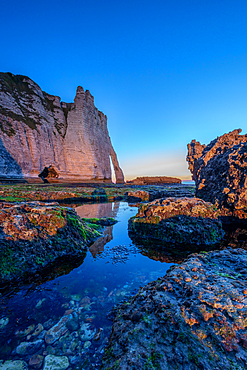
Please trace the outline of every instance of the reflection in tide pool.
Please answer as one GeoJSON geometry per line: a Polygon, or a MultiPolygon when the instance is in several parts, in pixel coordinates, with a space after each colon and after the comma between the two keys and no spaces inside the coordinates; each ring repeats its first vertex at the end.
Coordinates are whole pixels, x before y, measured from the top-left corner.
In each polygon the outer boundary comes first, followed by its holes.
{"type": "MultiPolygon", "coordinates": [[[[75,208],[81,217],[115,217],[119,222],[113,226],[105,228],[104,235],[91,246],[82,264],[68,273],[57,277],[52,280],[23,287],[18,292],[10,291],[0,296],[0,359],[7,360],[21,360],[27,364],[29,369],[34,369],[33,365],[43,367],[48,360],[48,356],[58,356],[60,361],[64,361],[70,369],[98,369],[110,334],[111,321],[107,318],[113,306],[136,292],[138,288],[159,277],[164,275],[172,263],[160,262],[156,255],[155,259],[150,258],[146,247],[144,256],[140,248],[132,244],[128,236],[127,227],[128,219],[137,213],[137,207],[131,207],[125,202],[118,203],[86,204],[75,208]]],[[[167,261],[161,252],[161,260],[167,261]]]]}

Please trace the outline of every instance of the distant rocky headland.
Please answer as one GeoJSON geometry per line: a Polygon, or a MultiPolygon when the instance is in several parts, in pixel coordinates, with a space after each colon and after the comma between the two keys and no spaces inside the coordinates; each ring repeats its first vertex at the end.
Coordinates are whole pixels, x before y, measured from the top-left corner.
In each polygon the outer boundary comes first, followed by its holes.
{"type": "Polygon", "coordinates": [[[79,86],[73,103],[63,103],[58,96],[54,96],[42,91],[40,87],[28,77],[9,73],[0,73],[0,179],[37,179],[39,174],[46,168],[52,168],[56,181],[88,181],[111,182],[112,178],[110,160],[111,158],[115,172],[117,183],[124,183],[124,177],[110,139],[107,126],[107,117],[95,107],[93,97],[88,90],[85,91],[79,86]]]}
{"type": "Polygon", "coordinates": [[[179,184],[182,182],[181,179],[173,177],[161,176],[147,176],[143,177],[138,177],[132,180],[126,182],[129,184],[134,185],[157,185],[170,184],[174,183],[179,184]]]}

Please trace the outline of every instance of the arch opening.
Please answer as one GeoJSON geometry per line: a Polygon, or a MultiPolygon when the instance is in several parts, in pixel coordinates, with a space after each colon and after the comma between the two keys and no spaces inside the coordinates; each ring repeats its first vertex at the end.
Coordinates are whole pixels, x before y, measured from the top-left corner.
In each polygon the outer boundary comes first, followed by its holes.
{"type": "Polygon", "coordinates": [[[109,155],[110,163],[111,175],[111,179],[113,183],[116,183],[116,175],[112,160],[111,155],[109,155]]]}

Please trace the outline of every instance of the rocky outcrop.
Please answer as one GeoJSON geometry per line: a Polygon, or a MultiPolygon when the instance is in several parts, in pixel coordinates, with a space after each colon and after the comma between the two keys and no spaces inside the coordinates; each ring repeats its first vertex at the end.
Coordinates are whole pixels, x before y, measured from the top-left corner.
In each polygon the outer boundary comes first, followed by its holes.
{"type": "Polygon", "coordinates": [[[159,240],[168,243],[187,245],[205,245],[214,244],[220,241],[224,234],[221,222],[218,220],[219,212],[212,204],[197,198],[168,198],[164,199],[159,199],[150,203],[141,205],[136,216],[131,218],[128,224],[130,237],[134,240],[138,239],[159,240]]]}
{"type": "Polygon", "coordinates": [[[182,182],[181,179],[177,178],[162,176],[158,176],[154,177],[138,177],[135,179],[126,182],[129,184],[134,185],[159,185],[176,183],[180,183],[182,182]]]}
{"type": "Polygon", "coordinates": [[[189,164],[189,168],[192,174],[196,184],[196,196],[210,202],[214,203],[222,209],[222,214],[231,215],[241,218],[247,218],[247,135],[240,135],[242,129],[238,129],[216,138],[207,145],[202,145],[194,140],[188,145],[188,151],[187,160],[189,164]]]}
{"type": "Polygon", "coordinates": [[[52,264],[59,258],[65,257],[67,258],[85,256],[87,247],[97,238],[101,235],[100,230],[103,228],[91,219],[89,224],[86,220],[82,221],[73,209],[59,206],[57,203],[25,202],[14,205],[9,203],[3,204],[0,213],[0,277],[1,283],[7,283],[14,280],[23,279],[38,272],[52,264]]]}
{"type": "Polygon", "coordinates": [[[111,182],[111,174],[110,157],[115,170],[117,183],[124,183],[124,176],[118,162],[116,154],[112,146],[107,127],[107,117],[94,106],[94,99],[88,90],[84,91],[82,87],[78,86],[74,103],[62,103],[59,97],[50,95],[42,91],[39,86],[28,77],[6,73],[0,73],[0,178],[37,178],[38,174],[46,167],[53,166],[57,169],[60,180],[77,181],[102,181],[111,182]]]}
{"type": "Polygon", "coordinates": [[[48,179],[54,178],[58,178],[59,176],[57,169],[53,168],[55,167],[51,165],[52,166],[46,167],[44,168],[42,172],[38,175],[43,181],[44,183],[48,183],[50,182],[46,179],[50,178],[48,179]]]}
{"type": "Polygon", "coordinates": [[[227,250],[192,255],[181,265],[172,267],[165,276],[139,289],[137,295],[122,304],[116,311],[109,345],[105,353],[102,370],[110,369],[129,370],[141,369],[184,370],[239,369],[243,370],[247,368],[247,325],[246,321],[247,303],[247,252],[240,249],[235,250],[225,249],[227,250]]]}

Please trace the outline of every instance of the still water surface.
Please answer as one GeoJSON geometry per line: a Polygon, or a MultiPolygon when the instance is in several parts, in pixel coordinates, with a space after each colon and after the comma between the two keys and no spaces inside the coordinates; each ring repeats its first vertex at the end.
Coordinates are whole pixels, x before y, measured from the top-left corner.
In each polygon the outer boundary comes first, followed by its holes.
{"type": "Polygon", "coordinates": [[[39,355],[40,365],[47,355],[66,356],[70,363],[69,369],[98,369],[110,334],[111,322],[108,315],[115,304],[127,299],[131,295],[135,294],[139,287],[165,274],[169,267],[175,263],[160,252],[158,256],[148,252],[148,248],[143,249],[139,246],[134,245],[128,235],[127,229],[128,219],[136,214],[138,208],[130,206],[124,202],[114,202],[116,203],[84,204],[76,208],[78,214],[82,217],[115,217],[119,222],[113,226],[105,228],[103,237],[99,238],[88,250],[84,261],[78,261],[79,266],[75,268],[61,265],[56,274],[42,281],[3,293],[0,297],[0,359],[7,360],[14,360],[21,359],[28,363],[30,369],[34,357],[39,355]],[[54,342],[47,342],[47,331],[56,325],[66,315],[70,315],[70,324],[63,327],[59,326],[59,335],[54,342]],[[37,343],[32,345],[24,343],[37,343]]]}

